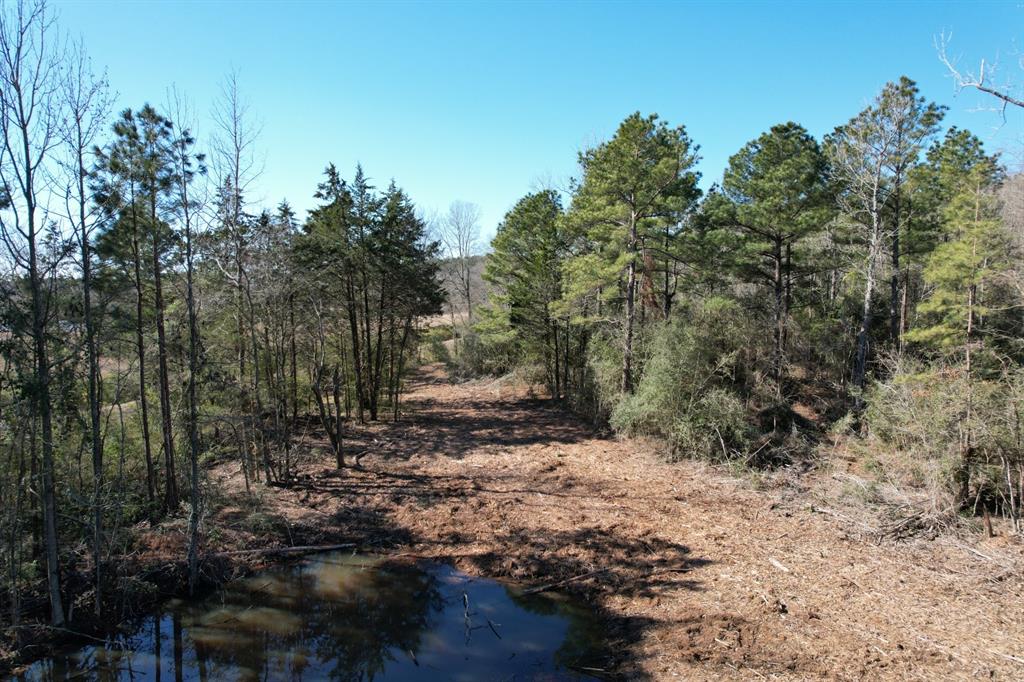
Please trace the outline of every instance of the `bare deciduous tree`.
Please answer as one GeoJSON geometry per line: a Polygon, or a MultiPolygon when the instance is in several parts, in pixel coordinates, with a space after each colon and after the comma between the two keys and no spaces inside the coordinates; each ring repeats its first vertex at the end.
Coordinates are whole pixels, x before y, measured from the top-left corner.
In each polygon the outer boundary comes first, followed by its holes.
{"type": "Polygon", "coordinates": [[[456,200],[450,205],[447,214],[437,222],[439,238],[443,246],[445,255],[450,261],[449,274],[452,285],[465,307],[467,323],[472,321],[473,288],[472,265],[472,256],[476,255],[479,247],[481,209],[475,204],[456,200]]]}
{"type": "Polygon", "coordinates": [[[44,0],[20,0],[0,9],[0,132],[3,136],[0,163],[0,236],[16,269],[26,276],[30,294],[29,313],[34,374],[30,389],[34,417],[39,418],[41,433],[41,486],[47,582],[52,624],[59,626],[65,622],[60,576],[56,502],[55,497],[53,423],[51,393],[51,362],[47,338],[51,317],[50,292],[46,282],[57,266],[57,262],[47,260],[41,252],[47,226],[47,200],[53,189],[50,185],[53,157],[60,142],[59,125],[63,115],[60,98],[61,74],[61,55],[57,31],[44,0]]]}
{"type": "Polygon", "coordinates": [[[886,169],[895,146],[897,133],[892,127],[883,125],[874,109],[869,108],[842,127],[832,136],[827,147],[836,179],[844,186],[838,197],[839,207],[850,220],[863,228],[863,235],[866,248],[864,259],[864,288],[860,322],[856,339],[856,347],[851,384],[862,389],[865,380],[872,309],[878,277],[877,270],[888,234],[883,214],[890,190],[886,176],[886,169]]]}
{"type": "Polygon", "coordinates": [[[101,378],[96,323],[94,315],[92,234],[97,224],[95,207],[87,180],[93,162],[92,151],[110,111],[110,100],[106,79],[93,74],[84,46],[80,43],[69,52],[67,65],[62,84],[62,94],[66,114],[61,123],[61,133],[66,149],[64,164],[68,181],[65,191],[65,202],[69,223],[74,226],[79,244],[83,311],[88,379],[89,436],[93,471],[93,555],[96,598],[94,602],[95,615],[100,616],[102,605],[102,566],[101,555],[103,540],[102,513],[103,461],[103,438],[101,426],[101,378]]]}
{"type": "MultiPolygon", "coordinates": [[[[236,325],[236,357],[239,389],[249,413],[255,416],[263,412],[260,391],[260,364],[253,309],[250,275],[247,269],[249,254],[248,242],[249,234],[246,212],[246,195],[263,171],[256,157],[254,147],[260,131],[239,88],[237,72],[232,71],[224,80],[219,98],[214,104],[212,115],[216,131],[213,138],[211,162],[219,188],[219,227],[225,231],[227,251],[218,254],[217,261],[219,268],[234,288],[236,325]]],[[[248,455],[248,440],[243,426],[242,437],[243,458],[248,455]]]]}
{"type": "Polygon", "coordinates": [[[1024,97],[1014,94],[1015,86],[1009,79],[1001,83],[994,82],[998,69],[998,63],[989,62],[985,59],[981,60],[977,71],[962,71],[958,66],[955,59],[951,59],[946,52],[953,36],[944,33],[934,40],[940,60],[946,67],[954,82],[957,92],[966,88],[972,88],[992,96],[1000,102],[999,111],[1005,116],[1006,107],[1011,105],[1024,108],[1024,97]]]}

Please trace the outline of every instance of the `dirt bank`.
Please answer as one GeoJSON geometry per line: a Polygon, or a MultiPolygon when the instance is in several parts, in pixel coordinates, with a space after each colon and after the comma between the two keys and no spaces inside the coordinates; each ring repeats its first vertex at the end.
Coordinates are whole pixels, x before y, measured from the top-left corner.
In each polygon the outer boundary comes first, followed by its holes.
{"type": "MultiPolygon", "coordinates": [[[[358,466],[339,473],[314,439],[295,486],[263,491],[261,519],[296,544],[353,540],[370,549],[448,559],[466,571],[544,584],[593,573],[561,587],[587,595],[606,617],[613,645],[608,660],[594,663],[635,679],[955,679],[979,677],[1024,678],[1024,618],[1020,544],[1002,535],[973,545],[951,538],[880,544],[861,521],[790,485],[763,492],[714,468],[695,463],[663,464],[644,444],[603,435],[551,404],[499,383],[450,384],[438,366],[417,375],[404,422],[354,429],[346,443],[347,452],[360,455],[358,466]]],[[[226,505],[213,525],[237,528],[245,510],[226,505]]],[[[225,488],[237,491],[242,482],[234,466],[214,472],[225,488]]],[[[230,544],[261,543],[260,530],[251,528],[234,534],[230,544]]]]}

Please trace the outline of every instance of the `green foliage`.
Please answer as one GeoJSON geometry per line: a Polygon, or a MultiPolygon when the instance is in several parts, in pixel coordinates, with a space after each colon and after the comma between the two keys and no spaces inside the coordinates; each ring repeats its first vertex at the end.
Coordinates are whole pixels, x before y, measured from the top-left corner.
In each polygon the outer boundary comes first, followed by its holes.
{"type": "Polygon", "coordinates": [[[605,419],[621,400],[620,374],[622,361],[622,344],[620,339],[609,331],[599,331],[590,337],[587,349],[586,364],[590,379],[589,387],[593,394],[591,398],[597,414],[605,419]]]}
{"type": "Polygon", "coordinates": [[[543,367],[550,394],[560,396],[562,375],[559,371],[561,331],[566,324],[564,309],[558,305],[562,295],[562,266],[567,253],[567,239],[563,229],[564,217],[559,196],[551,189],[522,197],[505,216],[492,243],[492,252],[486,260],[484,278],[492,287],[489,304],[480,309],[475,329],[479,336],[486,371],[506,371],[515,367],[543,367]]]}
{"type": "Polygon", "coordinates": [[[865,420],[872,434],[884,441],[906,451],[912,451],[923,457],[954,457],[959,440],[959,421],[965,409],[963,374],[948,370],[934,369],[919,360],[901,359],[891,364],[892,376],[888,381],[875,383],[868,393],[865,420]]]}
{"type": "Polygon", "coordinates": [[[676,318],[662,323],[653,331],[649,354],[635,394],[623,397],[615,406],[610,420],[613,427],[624,432],[656,435],[667,439],[675,458],[689,457],[727,459],[745,451],[752,441],[754,432],[745,398],[748,378],[745,374],[746,357],[742,333],[736,333],[747,326],[742,311],[734,302],[724,299],[710,299],[685,319],[676,318]]]}
{"type": "Polygon", "coordinates": [[[779,239],[792,242],[821,227],[828,216],[826,177],[826,161],[817,143],[801,125],[790,122],[776,126],[747,144],[729,160],[722,184],[723,194],[729,201],[726,220],[747,233],[743,236],[749,243],[744,247],[753,254],[764,250],[764,242],[779,239]]]}
{"type": "Polygon", "coordinates": [[[421,336],[421,344],[426,350],[428,360],[434,362],[440,362],[448,365],[451,361],[451,355],[445,342],[451,340],[452,336],[450,328],[446,327],[431,327],[421,336]]]}
{"type": "Polygon", "coordinates": [[[472,329],[478,336],[484,358],[483,367],[484,372],[491,375],[499,375],[526,364],[535,358],[527,359],[526,346],[538,340],[526,331],[513,325],[509,308],[499,304],[497,300],[497,292],[491,295],[491,302],[476,308],[476,320],[472,329]]]}
{"type": "Polygon", "coordinates": [[[990,312],[990,299],[998,289],[998,279],[1008,266],[1008,239],[1001,223],[995,198],[985,184],[989,172],[983,167],[965,175],[959,192],[952,197],[943,212],[943,226],[946,239],[934,248],[924,269],[924,279],[931,289],[930,295],[919,304],[918,311],[926,323],[907,334],[908,340],[945,350],[954,349],[962,352],[967,343],[980,332],[978,320],[987,318],[990,312]]]}
{"type": "Polygon", "coordinates": [[[943,139],[934,143],[927,152],[925,161],[912,169],[909,174],[909,192],[914,210],[905,235],[904,243],[910,257],[926,257],[947,234],[947,208],[952,198],[961,193],[973,183],[980,181],[986,189],[997,185],[1003,180],[1003,172],[999,165],[997,157],[986,154],[982,141],[970,132],[954,126],[948,129],[943,139]]]}
{"type": "MultiPolygon", "coordinates": [[[[186,192],[206,171],[191,136],[149,105],[119,114],[106,141],[97,138],[93,169],[64,167],[69,159],[91,157],[72,145],[63,104],[29,119],[28,150],[7,145],[1,166],[20,182],[0,188],[8,272],[0,283],[2,444],[8,463],[0,469],[0,491],[8,507],[0,522],[11,595],[48,573],[51,595],[61,596],[58,579],[104,563],[78,560],[85,540],[99,557],[123,554],[140,520],[184,525],[174,488],[188,479],[216,506],[215,482],[173,463],[187,453],[204,466],[241,465],[251,506],[242,525],[255,534],[285,531],[258,507],[263,482],[289,482],[300,436],[319,427],[343,467],[349,423],[398,417],[404,379],[416,355],[445,364],[453,378],[510,373],[546,387],[551,397],[620,431],[663,438],[674,459],[696,457],[755,467],[810,450],[821,433],[854,443],[865,470],[882,480],[897,472],[958,502],[1021,507],[1012,494],[1014,474],[1024,479],[1024,332],[1019,220],[995,199],[1006,173],[977,137],[955,127],[929,147],[944,114],[905,77],[886,85],[872,103],[820,144],[798,123],[777,124],[731,155],[721,183],[700,202],[697,147],[684,126],[671,127],[655,115],[630,114],[609,139],[582,152],[571,192],[537,191],[522,197],[502,219],[488,256],[474,254],[477,212],[458,201],[450,211],[452,290],[464,299],[466,323],[420,329],[441,311],[440,250],[409,196],[393,182],[379,189],[358,165],[350,181],[329,164],[315,194],[318,204],[302,222],[284,201],[274,213],[247,205],[246,132],[237,117],[220,120],[234,136],[217,155],[226,168],[197,194],[211,199],[188,206],[186,192]],[[92,426],[93,333],[99,341],[102,425],[92,426]],[[477,306],[469,286],[483,258],[490,300],[477,306]],[[30,188],[22,175],[37,152],[38,176],[30,188]],[[58,548],[77,562],[61,570],[58,548]],[[94,265],[91,289],[83,263],[94,265]]],[[[878,500],[884,485],[869,482],[857,493],[878,500]]],[[[198,514],[191,514],[190,538],[199,538],[198,514]]]]}
{"type": "Polygon", "coordinates": [[[458,338],[456,346],[457,352],[453,354],[448,365],[449,372],[455,379],[468,379],[485,374],[489,363],[485,348],[477,332],[470,330],[458,338]]]}
{"type": "Polygon", "coordinates": [[[730,246],[727,263],[740,280],[764,287],[760,300],[771,299],[771,312],[765,315],[772,329],[773,347],[771,369],[781,398],[791,309],[794,299],[801,296],[802,271],[810,271],[810,265],[803,262],[817,255],[802,248],[804,239],[824,227],[831,211],[826,176],[826,161],[817,143],[803,127],[791,122],[774,126],[731,157],[724,177],[721,195],[712,195],[706,204],[713,221],[722,226],[722,240],[730,246]]]}
{"type": "MultiPolygon", "coordinates": [[[[314,303],[315,321],[311,324],[314,350],[310,373],[322,423],[336,429],[337,422],[328,412],[342,408],[325,403],[325,395],[334,393],[334,374],[353,378],[345,383],[344,392],[354,401],[358,419],[377,419],[381,403],[387,399],[393,409],[407,364],[414,319],[440,314],[444,296],[438,277],[439,243],[428,238],[426,226],[408,196],[393,181],[382,194],[377,193],[359,165],[351,184],[343,180],[333,163],[329,165],[315,195],[323,203],[312,211],[301,233],[295,237],[293,256],[299,271],[316,273],[315,277],[302,276],[296,285],[301,295],[314,303]]],[[[337,433],[332,442],[341,443],[337,433]]]]}
{"type": "Polygon", "coordinates": [[[579,161],[583,172],[583,180],[573,200],[573,224],[587,229],[591,236],[608,243],[622,243],[630,237],[623,231],[628,228],[631,214],[634,221],[648,221],[644,227],[654,227],[659,220],[679,219],[701,194],[697,188],[698,174],[692,169],[698,159],[697,149],[682,126],[671,128],[655,114],[644,117],[638,111],[624,120],[611,140],[580,153],[579,161]]]}
{"type": "Polygon", "coordinates": [[[677,229],[701,195],[697,185],[699,174],[693,169],[699,158],[697,146],[692,142],[683,126],[673,128],[653,114],[645,117],[638,112],[623,120],[612,139],[581,153],[579,159],[583,177],[574,197],[567,224],[569,231],[578,239],[576,259],[583,260],[569,265],[566,272],[570,280],[566,292],[568,301],[581,303],[589,296],[610,295],[623,271],[632,265],[649,277],[654,275],[654,262],[639,257],[646,244],[658,245],[663,255],[672,256],[677,229]]]}

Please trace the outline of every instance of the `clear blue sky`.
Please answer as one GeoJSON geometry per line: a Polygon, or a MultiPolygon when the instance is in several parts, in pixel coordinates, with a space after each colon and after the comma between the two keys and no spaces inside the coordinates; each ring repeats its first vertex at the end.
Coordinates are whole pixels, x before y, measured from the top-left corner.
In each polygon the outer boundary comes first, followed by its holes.
{"type": "MultiPolygon", "coordinates": [[[[349,178],[357,160],[380,186],[393,177],[426,209],[442,209],[457,198],[482,206],[484,234],[488,235],[519,196],[547,182],[562,184],[576,171],[576,151],[610,136],[620,120],[633,111],[656,112],[672,124],[684,124],[701,149],[704,187],[719,178],[727,160],[741,145],[775,123],[794,119],[819,137],[860,110],[885,82],[905,74],[918,81],[925,96],[950,107],[946,122],[973,129],[992,148],[1019,151],[1024,140],[1024,113],[1012,110],[1005,125],[995,113],[971,111],[992,102],[971,91],[956,96],[932,42],[942,31],[953,32],[952,53],[974,68],[980,58],[1000,56],[1006,73],[1024,81],[1015,52],[1024,38],[1024,6],[1020,2],[590,3],[310,3],[56,2],[63,26],[83,37],[95,63],[106,68],[120,107],[166,102],[166,89],[174,83],[205,115],[225,74],[236,68],[243,92],[261,121],[265,166],[257,199],[272,206],[285,196],[304,215],[324,166],[333,160],[349,178]]],[[[208,121],[200,120],[200,138],[211,129],[208,121]]]]}

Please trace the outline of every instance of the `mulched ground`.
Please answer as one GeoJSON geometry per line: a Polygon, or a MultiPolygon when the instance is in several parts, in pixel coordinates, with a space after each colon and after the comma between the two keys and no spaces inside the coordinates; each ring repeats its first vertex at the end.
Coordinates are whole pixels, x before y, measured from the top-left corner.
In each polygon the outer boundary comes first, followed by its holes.
{"type": "MultiPolygon", "coordinates": [[[[357,428],[348,434],[345,450],[360,457],[358,466],[336,471],[323,441],[310,432],[296,482],[288,488],[262,488],[259,515],[285,544],[314,544],[351,540],[367,551],[448,560],[467,572],[539,585],[568,581],[558,589],[584,594],[606,620],[609,638],[608,658],[592,665],[631,679],[1024,679],[1024,549],[1004,530],[994,538],[967,541],[950,536],[881,543],[868,522],[791,483],[763,491],[718,469],[693,462],[667,464],[644,442],[614,439],[520,388],[497,382],[450,383],[438,365],[418,374],[402,422],[357,428]]],[[[251,509],[229,503],[211,521],[230,547],[266,545],[268,533],[252,527],[251,509]]],[[[223,490],[241,492],[238,466],[224,464],[213,472],[223,490]]]]}

